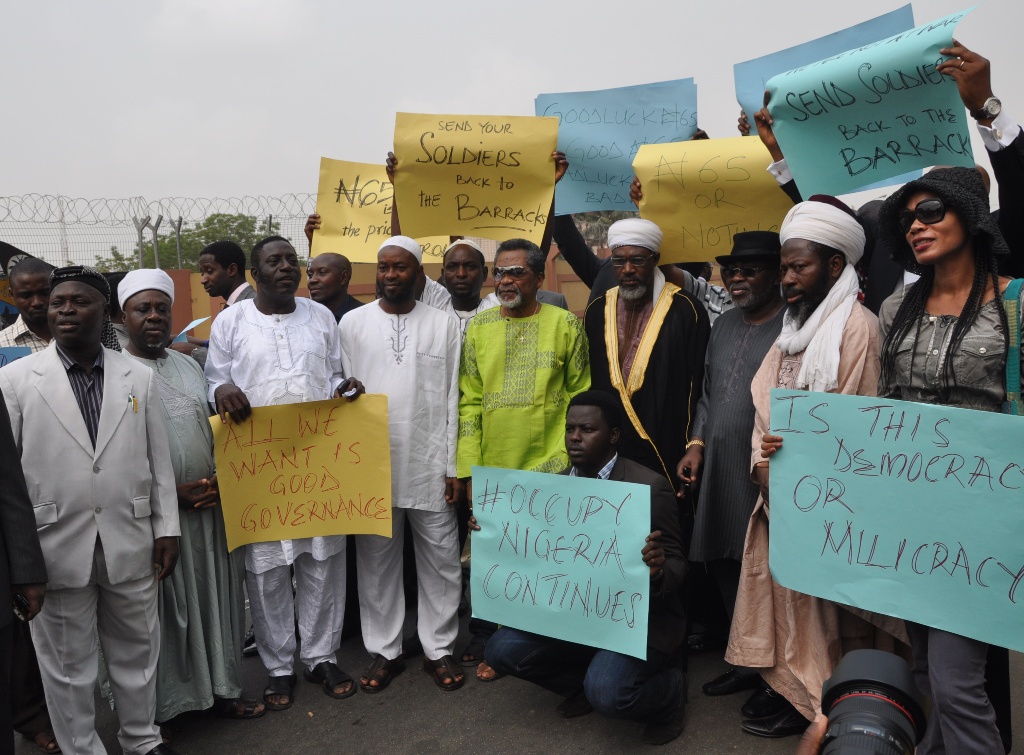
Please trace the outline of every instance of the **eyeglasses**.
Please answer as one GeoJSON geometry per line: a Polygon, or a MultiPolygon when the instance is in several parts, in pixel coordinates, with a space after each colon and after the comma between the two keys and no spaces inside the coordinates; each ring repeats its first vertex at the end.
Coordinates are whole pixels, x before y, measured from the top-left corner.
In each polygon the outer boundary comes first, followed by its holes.
{"type": "Polygon", "coordinates": [[[493,270],[493,277],[496,282],[505,276],[514,280],[523,280],[531,270],[529,268],[521,266],[513,267],[495,267],[493,270]]]}
{"type": "Polygon", "coordinates": [[[762,266],[738,266],[736,267],[721,267],[721,273],[722,279],[725,280],[740,275],[745,278],[751,278],[764,271],[766,268],[762,266]]]}
{"type": "Polygon", "coordinates": [[[927,225],[935,224],[943,220],[947,209],[943,200],[939,198],[931,198],[920,201],[913,210],[905,209],[900,212],[898,222],[899,227],[904,234],[908,233],[916,219],[927,225]]]}
{"type": "Polygon", "coordinates": [[[629,264],[638,269],[642,269],[653,259],[655,255],[637,255],[629,257],[611,256],[611,264],[615,267],[621,268],[629,264]]]}

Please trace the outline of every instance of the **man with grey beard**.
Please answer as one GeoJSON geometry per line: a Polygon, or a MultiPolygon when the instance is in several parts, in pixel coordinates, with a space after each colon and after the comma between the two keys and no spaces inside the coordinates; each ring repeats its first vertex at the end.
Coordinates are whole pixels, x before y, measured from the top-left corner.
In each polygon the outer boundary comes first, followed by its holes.
{"type": "Polygon", "coordinates": [[[584,320],[590,351],[592,387],[615,396],[629,421],[623,423],[619,445],[621,454],[664,476],[676,491],[681,484],[676,469],[690,440],[691,427],[702,389],[705,354],[711,327],[706,309],[690,295],[666,279],[658,268],[662,233],[654,222],[631,217],[614,223],[607,232],[612,264],[618,285],[594,299],[587,307],[584,320]]]}

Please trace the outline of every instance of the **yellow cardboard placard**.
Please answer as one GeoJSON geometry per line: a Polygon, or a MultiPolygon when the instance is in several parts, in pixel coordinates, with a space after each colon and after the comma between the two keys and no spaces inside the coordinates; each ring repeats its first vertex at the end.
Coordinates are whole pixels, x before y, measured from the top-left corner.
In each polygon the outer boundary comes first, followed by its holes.
{"type": "Polygon", "coordinates": [[[633,163],[634,172],[642,184],[643,197],[639,206],[641,216],[658,224],[665,236],[661,248],[661,263],[709,261],[731,252],[733,234],[744,231],[763,230],[778,231],[780,224],[793,203],[766,169],[773,159],[759,139],[736,137],[727,139],[697,140],[641,146],[633,163]]]}
{"type": "Polygon", "coordinates": [[[412,236],[457,235],[481,237],[502,241],[518,237],[541,243],[554,192],[554,164],[551,156],[557,145],[558,119],[532,116],[496,116],[440,115],[397,113],[394,146],[397,161],[396,192],[403,231],[412,236]]]}
{"type": "Polygon", "coordinates": [[[392,536],[390,448],[386,394],[366,394],[352,402],[342,399],[253,408],[250,418],[241,424],[223,424],[217,416],[212,417],[215,457],[229,551],[243,544],[341,534],[374,534],[392,536]]]}
{"type": "MultiPolygon", "coordinates": [[[[314,231],[311,257],[326,253],[344,254],[351,262],[377,262],[377,252],[382,242],[391,236],[391,216],[394,190],[383,165],[351,162],[321,157],[316,207],[321,219],[321,228],[314,231]]],[[[441,258],[449,242],[448,236],[418,239],[425,257],[441,258]]]]}

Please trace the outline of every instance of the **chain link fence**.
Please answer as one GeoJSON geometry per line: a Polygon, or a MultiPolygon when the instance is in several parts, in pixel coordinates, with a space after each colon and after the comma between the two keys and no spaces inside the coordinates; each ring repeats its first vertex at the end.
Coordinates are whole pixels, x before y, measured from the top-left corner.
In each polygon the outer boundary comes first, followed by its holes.
{"type": "MultiPolygon", "coordinates": [[[[233,229],[239,236],[241,227],[258,238],[274,233],[291,240],[302,255],[306,248],[303,230],[306,218],[315,208],[316,194],[284,194],[278,197],[188,198],[175,197],[151,200],[140,197],[116,199],[88,199],[36,194],[0,197],[0,239],[53,265],[84,264],[116,268],[138,266],[140,243],[148,266],[158,263],[163,268],[179,268],[179,252],[186,254],[181,261],[186,268],[195,264],[181,244],[198,243],[207,233],[215,235],[219,229],[233,229]]],[[[235,238],[240,243],[249,239],[235,238]]]]}

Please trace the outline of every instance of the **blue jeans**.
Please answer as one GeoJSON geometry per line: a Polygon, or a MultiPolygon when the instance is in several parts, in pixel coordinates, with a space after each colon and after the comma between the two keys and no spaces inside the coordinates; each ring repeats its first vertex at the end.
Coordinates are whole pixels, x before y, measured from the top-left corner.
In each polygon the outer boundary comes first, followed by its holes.
{"type": "Polygon", "coordinates": [[[502,626],[488,641],[485,660],[499,673],[511,675],[530,681],[567,698],[583,693],[595,710],[609,717],[648,722],[657,722],[669,720],[677,710],[683,690],[683,675],[670,665],[671,657],[649,647],[646,661],[611,651],[591,648],[502,626]]]}

